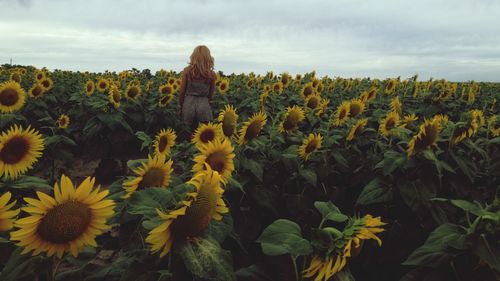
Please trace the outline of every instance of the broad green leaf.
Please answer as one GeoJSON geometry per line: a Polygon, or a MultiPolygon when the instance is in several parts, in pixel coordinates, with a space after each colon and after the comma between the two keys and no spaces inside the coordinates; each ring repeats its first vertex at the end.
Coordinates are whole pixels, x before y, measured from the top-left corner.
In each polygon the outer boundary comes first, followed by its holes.
{"type": "Polygon", "coordinates": [[[313,186],[316,186],[317,182],[317,176],[315,172],[313,170],[309,169],[301,169],[300,171],[299,169],[299,174],[310,184],[313,186]]]}
{"type": "Polygon", "coordinates": [[[300,227],[294,222],[284,219],[278,219],[265,229],[257,241],[260,243],[264,254],[274,256],[288,254],[293,256],[306,255],[312,252],[312,248],[309,241],[301,237],[302,236],[300,227]]]}
{"type": "Polygon", "coordinates": [[[383,185],[379,178],[375,178],[369,183],[364,187],[356,202],[357,205],[365,205],[377,203],[381,203],[390,202],[393,198],[393,189],[383,185]]]}
{"type": "Polygon", "coordinates": [[[322,214],[322,216],[325,220],[329,220],[337,222],[343,222],[347,220],[348,218],[346,215],[342,214],[338,208],[331,202],[324,202],[316,201],[314,204],[315,208],[322,214]]]}

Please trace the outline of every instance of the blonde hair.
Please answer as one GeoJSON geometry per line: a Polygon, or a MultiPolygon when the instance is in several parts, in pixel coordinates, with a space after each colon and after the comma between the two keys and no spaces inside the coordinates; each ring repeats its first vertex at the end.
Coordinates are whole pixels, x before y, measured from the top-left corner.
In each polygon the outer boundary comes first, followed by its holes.
{"type": "Polygon", "coordinates": [[[188,68],[188,72],[191,77],[198,77],[211,78],[213,77],[214,59],[211,55],[209,48],[204,45],[200,45],[195,48],[190,56],[190,60],[188,68]]]}

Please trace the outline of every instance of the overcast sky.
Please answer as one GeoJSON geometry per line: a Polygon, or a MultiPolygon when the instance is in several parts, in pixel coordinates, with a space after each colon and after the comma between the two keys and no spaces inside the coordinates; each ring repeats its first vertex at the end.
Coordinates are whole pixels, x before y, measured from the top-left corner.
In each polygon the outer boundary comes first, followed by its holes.
{"type": "Polygon", "coordinates": [[[293,74],[316,70],[319,75],[350,77],[409,77],[418,72],[423,80],[430,77],[457,80],[500,81],[500,0],[434,0],[412,1],[390,0],[377,1],[345,0],[315,0],[311,1],[275,0],[202,0],[140,1],[136,0],[116,1],[92,0],[0,0],[0,64],[7,63],[12,57],[13,63],[60,69],[97,71],[129,69],[133,68],[157,70],[162,68],[180,71],[186,64],[195,45],[204,44],[210,48],[215,59],[215,68],[226,73],[254,72],[261,73],[271,70],[277,73],[287,71],[293,74]]]}

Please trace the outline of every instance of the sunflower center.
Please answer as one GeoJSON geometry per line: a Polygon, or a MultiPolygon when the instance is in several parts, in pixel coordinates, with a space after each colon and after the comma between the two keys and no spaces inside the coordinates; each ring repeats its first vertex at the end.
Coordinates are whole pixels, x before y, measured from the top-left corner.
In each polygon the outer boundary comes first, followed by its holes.
{"type": "Polygon", "coordinates": [[[37,80],[40,80],[44,78],[43,74],[39,73],[37,76],[37,80]]]}
{"type": "Polygon", "coordinates": [[[316,142],[312,141],[310,142],[309,142],[305,149],[305,153],[307,153],[307,154],[312,152],[316,150],[317,149],[317,145],[316,142]]]}
{"type": "Polygon", "coordinates": [[[91,92],[92,90],[92,85],[91,84],[87,84],[87,92],[91,92]]]}
{"type": "Polygon", "coordinates": [[[6,142],[0,152],[0,160],[7,164],[14,164],[19,162],[27,155],[29,148],[29,143],[26,139],[22,137],[16,136],[6,142]]]}
{"type": "Polygon", "coordinates": [[[55,207],[47,212],[38,227],[37,234],[44,240],[56,244],[64,244],[73,241],[82,235],[87,230],[92,218],[92,214],[90,208],[86,205],[80,202],[74,201],[68,201],[55,207]]]}
{"type": "Polygon", "coordinates": [[[224,120],[223,121],[223,125],[222,127],[224,135],[229,137],[230,136],[233,134],[236,127],[236,125],[234,120],[235,119],[228,116],[225,116],[224,120]]]}
{"type": "Polygon", "coordinates": [[[215,138],[215,132],[212,130],[204,130],[200,135],[200,139],[203,143],[207,143],[211,141],[215,138]]]}
{"type": "Polygon", "coordinates": [[[128,96],[132,98],[134,98],[138,95],[138,91],[137,88],[134,87],[130,89],[128,93],[128,96]]]}
{"type": "Polygon", "coordinates": [[[247,128],[245,135],[245,139],[250,140],[254,138],[260,133],[261,127],[259,123],[257,122],[252,122],[247,128]]]}
{"type": "Polygon", "coordinates": [[[227,162],[226,154],[222,151],[216,151],[208,156],[205,161],[210,165],[212,169],[216,171],[221,175],[224,171],[225,167],[225,163],[227,162]]]}
{"type": "Polygon", "coordinates": [[[204,185],[200,189],[196,198],[187,209],[185,215],[179,217],[172,223],[172,233],[174,237],[179,238],[194,237],[200,234],[209,224],[212,217],[216,210],[218,196],[213,187],[209,185],[204,185]]]}
{"type": "Polygon", "coordinates": [[[351,105],[350,109],[350,113],[352,117],[356,117],[359,114],[361,109],[359,105],[355,104],[351,105]]]}
{"type": "Polygon", "coordinates": [[[386,125],[386,129],[389,130],[393,129],[395,125],[395,120],[391,119],[389,119],[388,121],[387,119],[386,125]]]}
{"type": "Polygon", "coordinates": [[[48,80],[44,80],[42,83],[42,85],[46,88],[50,87],[50,82],[48,80]]]}
{"type": "Polygon", "coordinates": [[[107,86],[108,85],[104,82],[101,82],[99,85],[100,89],[105,89],[107,86]]]}
{"type": "Polygon", "coordinates": [[[165,134],[164,136],[161,136],[159,140],[158,147],[159,151],[161,152],[165,151],[166,148],[168,143],[168,138],[165,134]]]}
{"type": "Polygon", "coordinates": [[[165,180],[165,175],[163,170],[159,168],[151,168],[144,174],[143,178],[139,184],[139,187],[142,188],[159,187],[163,186],[164,178],[165,180]]]}
{"type": "Polygon", "coordinates": [[[8,88],[0,92],[0,104],[7,106],[11,106],[15,104],[19,99],[19,94],[15,89],[11,88],[8,88]]]}
{"type": "Polygon", "coordinates": [[[339,114],[339,120],[342,120],[346,115],[347,111],[344,109],[342,109],[339,114]]]}
{"type": "Polygon", "coordinates": [[[41,87],[37,86],[34,89],[33,87],[32,94],[32,95],[36,97],[42,94],[42,90],[41,87]]]}
{"type": "Polygon", "coordinates": [[[313,89],[311,89],[313,88],[309,86],[305,88],[304,91],[304,96],[306,96],[306,97],[312,94],[313,89]]]}
{"type": "Polygon", "coordinates": [[[317,107],[319,102],[318,99],[312,98],[311,100],[310,98],[307,104],[308,107],[312,109],[316,108],[317,107]]]}
{"type": "Polygon", "coordinates": [[[283,127],[285,130],[289,130],[294,129],[297,125],[297,124],[296,120],[293,120],[293,118],[287,117],[283,123],[283,127]]]}
{"type": "Polygon", "coordinates": [[[220,85],[220,89],[223,90],[227,89],[226,88],[226,83],[225,85],[224,83],[220,85]]]}

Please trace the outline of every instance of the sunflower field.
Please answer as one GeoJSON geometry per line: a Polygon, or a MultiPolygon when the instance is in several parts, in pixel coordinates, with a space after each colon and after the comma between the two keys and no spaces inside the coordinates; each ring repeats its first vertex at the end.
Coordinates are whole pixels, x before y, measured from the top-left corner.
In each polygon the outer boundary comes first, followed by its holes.
{"type": "Polygon", "coordinates": [[[232,280],[255,281],[286,280],[403,280],[500,280],[500,104],[500,83],[460,82],[437,80],[420,81],[417,77],[388,79],[317,77],[314,72],[293,76],[287,73],[259,75],[218,73],[216,93],[210,102],[214,117],[212,122],[200,125],[194,133],[189,132],[179,118],[178,94],[180,86],[180,72],[161,70],[153,74],[150,70],[95,73],[40,69],[29,66],[4,65],[0,69],[0,280],[72,280],[232,280]]]}

